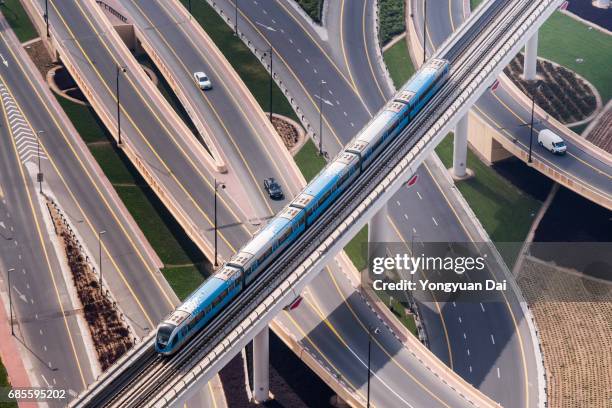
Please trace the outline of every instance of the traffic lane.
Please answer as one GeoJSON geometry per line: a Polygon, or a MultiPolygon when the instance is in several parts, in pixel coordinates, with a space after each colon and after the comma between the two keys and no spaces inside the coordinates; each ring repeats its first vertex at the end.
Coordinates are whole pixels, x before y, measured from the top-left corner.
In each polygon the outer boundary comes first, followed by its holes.
{"type": "MultiPolygon", "coordinates": [[[[318,117],[319,105],[322,102],[324,115],[342,145],[363,126],[372,113],[366,110],[362,101],[351,86],[351,82],[331,60],[325,49],[320,49],[302,30],[278,2],[267,2],[265,8],[257,7],[246,1],[241,9],[243,20],[240,30],[262,53],[269,49],[269,41],[274,47],[276,54],[282,62],[277,70],[283,69],[282,78],[293,78],[300,86],[304,99],[297,95],[301,100],[308,100],[309,104],[301,104],[301,109],[315,112],[308,117],[318,117]],[[323,101],[318,96],[320,89],[323,96],[323,101]],[[282,68],[284,64],[289,68],[282,68]],[[322,79],[326,83],[321,85],[322,79]]],[[[217,2],[225,14],[234,7],[226,0],[217,2]]],[[[310,124],[318,134],[318,120],[310,124]]]]}
{"type": "MultiPolygon", "coordinates": [[[[299,333],[296,337],[309,352],[342,383],[348,384],[349,389],[354,389],[358,397],[365,400],[366,396],[367,372],[367,334],[362,333],[361,339],[365,342],[365,346],[355,341],[355,337],[347,336],[346,330],[347,321],[338,321],[333,312],[323,320],[318,311],[305,300],[298,308],[284,314],[280,319],[285,327],[293,333],[299,333]]],[[[371,364],[372,371],[371,384],[371,397],[373,406],[389,407],[394,406],[441,406],[428,395],[423,396],[419,393],[407,393],[408,389],[418,386],[414,381],[408,381],[404,378],[404,373],[399,374],[388,361],[387,356],[374,341],[372,345],[371,364]]],[[[356,323],[351,323],[354,328],[356,323]]]]}
{"type": "Polygon", "coordinates": [[[22,334],[21,343],[31,353],[30,358],[36,366],[39,383],[44,384],[41,374],[51,381],[55,378],[57,383],[65,388],[82,389],[86,382],[93,380],[93,375],[87,363],[87,356],[75,316],[67,315],[63,311],[73,311],[56,254],[52,245],[45,237],[45,227],[42,221],[42,214],[36,196],[38,194],[30,175],[17,159],[14,151],[13,140],[3,116],[2,121],[2,157],[0,182],[3,190],[1,220],[6,228],[3,228],[1,242],[3,281],[8,290],[8,269],[13,268],[10,287],[15,321],[15,331],[22,334]],[[23,171],[26,179],[25,184],[20,171],[23,171]],[[33,201],[30,207],[30,195],[33,201]]]}
{"type": "MultiPolygon", "coordinates": [[[[114,268],[119,268],[127,277],[127,285],[134,289],[149,315],[151,321],[146,321],[138,304],[134,302],[134,296],[122,284],[113,292],[117,298],[132,306],[129,314],[138,327],[149,327],[165,316],[174,303],[168,298],[173,295],[162,275],[143,252],[142,248],[137,244],[137,238],[127,232],[125,225],[126,221],[111,208],[112,199],[103,193],[104,188],[97,179],[91,163],[79,159],[76,155],[78,148],[66,139],[63,129],[59,129],[46,108],[41,108],[46,101],[39,99],[41,90],[32,87],[20,65],[7,50],[6,56],[10,68],[9,72],[3,74],[11,93],[35,132],[42,129],[40,137],[43,154],[49,156],[50,160],[44,160],[42,164],[45,186],[49,186],[54,195],[58,200],[64,214],[79,232],[91,254],[97,252],[98,243],[97,232],[105,229],[103,265],[108,281],[120,282],[122,278],[113,275],[119,273],[114,268]],[[145,276],[153,279],[142,280],[145,276]]],[[[5,44],[3,40],[0,44],[0,50],[5,44]]]]}
{"type": "Polygon", "coordinates": [[[353,0],[344,3],[342,19],[343,37],[342,51],[346,56],[352,77],[360,94],[368,105],[370,112],[375,113],[385,104],[392,95],[391,90],[379,78],[386,78],[380,67],[377,57],[376,45],[378,37],[374,30],[373,12],[376,2],[365,0],[353,0]]]}
{"type": "MultiPolygon", "coordinates": [[[[141,156],[142,160],[149,162],[159,178],[169,187],[171,193],[182,200],[181,204],[186,213],[204,218],[197,224],[201,234],[212,242],[214,235],[212,218],[214,193],[212,188],[213,178],[203,169],[187,156],[189,146],[182,146],[183,141],[175,139],[167,125],[161,119],[161,107],[153,106],[149,100],[147,109],[143,109],[143,99],[132,86],[128,86],[126,80],[121,95],[121,104],[124,112],[136,113],[135,117],[137,128],[133,128],[127,117],[121,122],[124,134],[140,135],[132,142],[148,144],[139,151],[147,155],[141,156]],[[194,171],[200,176],[194,178],[194,171]],[[159,152],[164,152],[162,158],[159,152]]],[[[107,35],[98,33],[92,30],[88,35],[77,40],[92,57],[92,61],[103,79],[102,84],[106,85],[107,91],[103,96],[107,106],[114,106],[114,86],[116,70],[112,57],[103,46],[107,35]]],[[[230,246],[229,241],[245,242],[249,234],[242,220],[237,219],[224,204],[228,201],[221,192],[218,214],[220,237],[220,253],[225,257],[233,253],[235,248],[230,246]]],[[[79,27],[81,31],[89,23],[78,8],[78,4],[60,2],[57,8],[64,17],[64,21],[71,21],[71,27],[79,27]]],[[[90,83],[100,83],[100,79],[90,71],[86,58],[73,41],[64,43],[71,53],[80,55],[76,62],[83,65],[81,72],[86,72],[91,76],[90,83]]],[[[128,70],[123,77],[133,75],[128,70]]]]}
{"type": "Polygon", "coordinates": [[[259,195],[265,200],[256,200],[258,216],[263,218],[277,212],[286,203],[282,200],[274,201],[269,200],[263,188],[263,178],[275,176],[283,185],[288,185],[281,171],[274,165],[275,161],[264,145],[264,136],[252,121],[256,118],[247,116],[243,107],[232,92],[231,85],[227,81],[225,73],[220,71],[221,67],[215,66],[214,56],[206,58],[199,47],[188,34],[184,23],[161,3],[145,1],[124,2],[133,17],[135,16],[146,35],[153,39],[154,43],[163,45],[157,51],[168,64],[172,64],[174,72],[179,74],[177,79],[185,93],[193,103],[198,115],[212,130],[212,136],[219,140],[232,164],[232,170],[238,173],[244,188],[250,195],[259,195]],[[193,72],[203,71],[210,77],[214,89],[202,91],[194,83],[193,72]],[[180,50],[180,56],[176,54],[174,50],[180,50]],[[267,204],[261,206],[262,201],[267,204]]]}
{"type": "Polygon", "coordinates": [[[361,383],[358,376],[360,364],[367,373],[367,362],[368,328],[379,328],[380,333],[373,335],[371,357],[373,374],[379,377],[386,393],[390,393],[403,405],[407,405],[414,395],[410,391],[418,390],[423,401],[413,401],[419,404],[430,404],[416,406],[434,406],[448,404],[452,406],[462,406],[467,404],[448,387],[439,388],[439,379],[404,346],[387,328],[382,321],[365,302],[363,297],[353,289],[350,282],[343,274],[325,268],[310,286],[310,290],[305,297],[307,302],[317,313],[320,319],[326,319],[310,332],[313,333],[321,327],[332,331],[349,349],[358,363],[357,368],[353,363],[353,370],[357,369],[355,384],[366,385],[362,376],[361,383]],[[414,386],[407,385],[407,381],[414,386]]]}
{"type": "MultiPolygon", "coordinates": [[[[503,87],[499,87],[493,92],[487,92],[478,100],[478,107],[491,118],[495,118],[495,127],[505,129],[517,137],[528,147],[530,131],[531,113],[530,107],[523,105],[503,87]]],[[[609,162],[605,162],[590,154],[579,145],[573,143],[571,139],[567,139],[568,152],[565,156],[559,157],[557,166],[574,170],[576,176],[592,183],[594,187],[609,193],[612,174],[612,167],[609,162]]],[[[534,119],[534,130],[533,147],[537,146],[537,134],[541,130],[547,128],[560,135],[565,133],[547,120],[536,115],[534,119]]],[[[548,154],[542,154],[543,159],[553,160],[555,156],[548,154]]],[[[550,153],[541,147],[540,152],[550,153]]]]}

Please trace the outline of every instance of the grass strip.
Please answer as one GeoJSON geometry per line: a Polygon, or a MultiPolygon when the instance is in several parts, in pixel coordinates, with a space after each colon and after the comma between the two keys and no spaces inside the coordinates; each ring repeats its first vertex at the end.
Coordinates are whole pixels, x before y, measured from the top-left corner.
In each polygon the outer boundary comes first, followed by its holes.
{"type": "Polygon", "coordinates": [[[405,31],[405,0],[379,0],[379,35],[381,44],[385,45],[395,36],[405,31]]]}
{"type": "Polygon", "coordinates": [[[38,37],[38,34],[25,10],[21,4],[20,0],[5,0],[0,3],[0,10],[7,20],[20,42],[25,42],[37,37],[38,37]]]}
{"type": "MultiPolygon", "coordinates": [[[[251,52],[243,42],[234,35],[232,30],[215,11],[215,10],[204,1],[192,2],[192,14],[233,67],[254,96],[261,108],[265,111],[269,111],[269,84],[270,76],[261,63],[251,52]]],[[[272,96],[274,113],[287,116],[300,123],[291,106],[278,86],[273,84],[272,96]]],[[[181,0],[183,4],[187,6],[188,0],[181,0]]]]}
{"type": "Polygon", "coordinates": [[[297,0],[297,2],[304,11],[317,23],[321,23],[322,13],[323,4],[324,0],[297,0]]]}
{"type": "Polygon", "coordinates": [[[92,154],[115,189],[120,198],[164,264],[173,266],[164,268],[162,272],[177,295],[182,299],[196,288],[210,273],[210,264],[150,188],[122,151],[118,148],[102,123],[90,107],[77,104],[58,96],[59,101],[78,132],[82,135],[92,154]]]}

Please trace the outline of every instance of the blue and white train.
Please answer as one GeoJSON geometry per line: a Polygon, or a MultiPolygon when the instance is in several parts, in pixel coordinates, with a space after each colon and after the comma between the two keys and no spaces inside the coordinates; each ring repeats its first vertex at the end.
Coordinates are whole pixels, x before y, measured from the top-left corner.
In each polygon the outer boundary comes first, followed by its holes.
{"type": "Polygon", "coordinates": [[[155,346],[158,353],[169,355],[175,352],[185,341],[202,328],[213,318],[263,271],[272,260],[303,233],[380,153],[388,143],[400,133],[445,82],[449,68],[448,60],[432,59],[411,78],[394,97],[322,171],[316,178],[312,180],[298,196],[263,228],[218,271],[194,292],[158,326],[155,346]]]}

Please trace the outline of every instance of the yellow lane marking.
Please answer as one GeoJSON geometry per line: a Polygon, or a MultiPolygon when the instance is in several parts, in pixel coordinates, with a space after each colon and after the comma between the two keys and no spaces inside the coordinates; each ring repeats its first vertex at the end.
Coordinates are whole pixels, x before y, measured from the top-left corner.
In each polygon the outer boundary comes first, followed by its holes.
{"type": "MultiPolygon", "coordinates": [[[[587,166],[593,169],[597,172],[609,178],[612,178],[612,175],[606,173],[580,158],[573,154],[568,150],[567,154],[573,157],[587,166]]],[[[493,93],[494,98],[500,103],[512,114],[517,118],[523,122],[523,118],[519,115],[509,106],[495,93],[493,93]]],[[[579,177],[573,176],[577,178],[579,177]]],[[[561,171],[564,172],[566,171],[561,171]]],[[[592,187],[595,188],[597,187],[592,187]]]]}
{"type": "MultiPolygon", "coordinates": [[[[411,372],[402,366],[397,360],[383,345],[374,335],[372,339],[378,346],[401,371],[402,371],[426,392],[441,404],[448,408],[449,406],[436,395],[426,386],[417,379],[411,372]]],[[[335,328],[333,324],[329,321],[322,311],[316,300],[312,294],[307,295],[304,296],[305,300],[320,318],[338,338],[347,349],[350,348],[348,344],[335,328]],[[312,302],[308,299],[311,298],[312,302]]],[[[335,288],[343,302],[366,334],[368,333],[368,328],[359,317],[343,295],[339,286],[332,273],[330,268],[326,267],[325,269],[334,284],[335,288]]]]}
{"type": "Polygon", "coordinates": [[[213,407],[215,408],[219,407],[218,406],[215,396],[215,391],[213,390],[212,383],[211,385],[212,380],[211,379],[208,383],[208,386],[211,399],[213,403],[213,407]]]}
{"type": "MultiPolygon", "coordinates": [[[[58,287],[55,278],[47,250],[41,228],[31,195],[32,194],[37,194],[36,192],[32,193],[30,190],[29,184],[26,179],[23,168],[21,164],[20,159],[14,137],[14,133],[11,127],[7,126],[9,133],[11,136],[11,141],[16,160],[19,164],[18,166],[22,181],[27,195],[30,208],[36,227],[37,233],[39,240],[53,285],[54,289],[62,314],[65,327],[76,362],[83,387],[85,388],[87,385],[72,336],[68,323],[65,311],[61,299],[58,287]]],[[[4,103],[2,103],[2,109],[6,125],[9,122],[4,103]]],[[[3,80],[2,79],[2,84],[6,85],[3,80]]]]}
{"type": "MultiPolygon", "coordinates": [[[[326,118],[325,114],[321,113],[318,104],[313,98],[302,82],[290,66],[280,53],[269,42],[269,44],[276,53],[277,56],[282,60],[286,67],[294,78],[298,83],[307,97],[311,102],[316,112],[320,114],[323,121],[332,133],[341,150],[344,146],[344,143],[340,140],[333,128],[326,118]]],[[[265,39],[266,38],[263,34],[252,22],[244,13],[240,12],[243,17],[260,36],[265,39]]]]}
{"type": "Polygon", "coordinates": [[[373,68],[373,65],[370,56],[366,36],[366,12],[367,0],[364,0],[364,3],[362,13],[362,23],[363,41],[364,47],[366,54],[366,58],[368,62],[369,68],[375,83],[380,94],[383,100],[386,100],[386,97],[383,91],[373,68]]]}
{"type": "MultiPolygon", "coordinates": [[[[524,384],[526,396],[525,399],[526,403],[525,406],[528,406],[529,398],[529,389],[528,385],[529,381],[527,369],[525,352],[524,350],[523,339],[511,306],[504,292],[502,292],[505,302],[507,308],[511,317],[519,342],[519,346],[524,377],[524,384]]],[[[425,168],[436,185],[441,192],[448,205],[454,214],[456,219],[459,221],[465,232],[472,242],[478,242],[471,235],[469,231],[464,224],[457,213],[456,209],[453,206],[438,182],[425,163],[425,168]]],[[[490,268],[488,271],[496,282],[498,282],[497,278],[490,268]]]]}
{"type": "MultiPolygon", "coordinates": [[[[448,8],[449,16],[451,27],[452,32],[456,31],[455,30],[455,27],[452,10],[452,0],[449,0],[448,3],[448,8]]],[[[463,3],[465,3],[464,1],[463,3]]]]}
{"type": "MultiPolygon", "coordinates": [[[[444,333],[447,346],[447,350],[449,355],[449,361],[451,370],[454,368],[453,359],[453,354],[451,349],[450,340],[442,309],[441,308],[439,303],[436,299],[435,295],[432,291],[432,296],[434,300],[434,303],[438,313],[444,333]]],[[[391,225],[403,244],[404,244],[409,252],[410,249],[405,238],[391,217],[387,214],[387,218],[391,225]]]]}
{"type": "MultiPolygon", "coordinates": [[[[329,55],[319,44],[312,36],[308,30],[304,27],[302,23],[299,19],[295,18],[293,14],[287,9],[287,7],[278,0],[276,0],[277,4],[284,9],[287,14],[294,20],[305,34],[311,39],[312,43],[316,46],[335,69],[338,74],[344,79],[356,95],[370,116],[372,116],[368,109],[363,99],[358,90],[354,85],[354,81],[352,84],[342,73],[338,67],[333,61],[333,60],[329,55]]],[[[350,70],[347,64],[347,68],[349,71],[350,76],[350,70]]],[[[342,37],[342,29],[340,32],[342,37]]],[[[262,38],[266,38],[264,35],[262,38]]]]}
{"type": "MultiPolygon", "coordinates": [[[[122,111],[142,139],[165,169],[172,179],[189,199],[197,210],[206,220],[210,226],[214,225],[212,221],[199,205],[194,198],[186,188],[178,179],[165,162],[149,142],[127,111],[121,106],[122,111]]],[[[128,81],[144,103],[149,109],[151,113],[158,121],[161,126],[170,137],[176,146],[209,188],[214,191],[212,184],[202,173],[192,160],[178,144],[172,133],[159,118],[140,91],[133,82],[130,77],[126,75],[128,81]]],[[[116,101],[116,97],[110,89],[95,65],[85,51],[67,23],[57,8],[54,1],[51,0],[51,4],[54,9],[83,55],[96,73],[103,85],[107,90],[112,99],[116,101]]],[[[82,8],[78,1],[75,4],[87,20],[93,31],[99,36],[92,21],[82,8]]],[[[248,230],[235,214],[222,197],[219,199],[225,204],[227,209],[246,232],[249,233],[248,230]]],[[[116,64],[121,65],[104,40],[101,42],[116,64]]],[[[227,239],[223,233],[219,233],[219,235],[229,248],[235,253],[235,249],[227,239]]]]}
{"type": "Polygon", "coordinates": [[[372,117],[372,114],[368,107],[363,100],[352,75],[350,65],[348,61],[347,54],[345,48],[344,35],[343,30],[344,10],[345,0],[341,0],[340,21],[340,40],[341,48],[344,60],[352,85],[354,91],[358,97],[362,102],[369,116],[372,117]]]}
{"type": "MultiPolygon", "coordinates": [[[[331,367],[338,373],[342,373],[342,371],[336,368],[336,367],[329,359],[319,348],[310,337],[303,329],[294,319],[288,311],[282,311],[286,316],[292,323],[307,341],[327,363],[331,367]]],[[[363,393],[355,385],[350,382],[347,378],[343,377],[343,381],[345,381],[349,387],[353,389],[357,393],[361,399],[365,400],[363,393]]],[[[340,339],[343,344],[345,343],[340,339]]],[[[374,405],[371,403],[372,407],[374,405]]]]}
{"type": "MultiPolygon", "coordinates": [[[[174,307],[173,302],[159,282],[153,271],[148,265],[138,247],[133,240],[116,214],[113,206],[111,206],[86,167],[67,136],[63,128],[57,121],[56,117],[50,110],[43,96],[40,95],[39,90],[33,83],[21,62],[13,52],[3,35],[0,32],[0,37],[7,47],[13,58],[17,63],[22,72],[52,120],[55,126],[62,134],[64,140],[97,192],[100,198],[112,215],[114,220],[120,228],[147,270],[151,275],[170,306],[174,307]]],[[[80,205],[78,200],[52,159],[50,154],[41,143],[41,146],[46,153],[62,182],[90,228],[92,232],[97,232],[93,225],[80,205]]],[[[114,259],[106,249],[106,247],[103,243],[103,247],[109,258],[114,263],[114,259]]],[[[18,107],[19,104],[7,85],[7,90],[13,98],[18,107]]],[[[128,284],[121,270],[117,266],[117,269],[125,283],[128,284]]],[[[34,128],[25,114],[24,117],[30,128],[34,128]]],[[[136,297],[131,287],[128,285],[130,292],[136,297]]]]}
{"type": "MultiPolygon", "coordinates": [[[[276,162],[268,150],[259,133],[248,118],[240,103],[235,98],[231,90],[232,88],[227,85],[224,79],[224,75],[220,75],[211,64],[210,66],[218,80],[222,83],[231,99],[241,112],[244,119],[260,142],[260,144],[266,152],[270,162],[274,166],[285,185],[288,185],[283,173],[278,167],[276,162]]],[[[240,156],[248,171],[256,187],[268,209],[272,213],[276,212],[270,206],[266,197],[261,188],[261,183],[258,182],[252,170],[238,145],[227,128],[224,121],[218,113],[206,93],[202,93],[204,98],[220,123],[240,156]]],[[[189,77],[191,73],[177,54],[175,50],[167,41],[164,35],[154,24],[137,4],[132,3],[139,9],[141,13],[157,32],[162,40],[170,50],[189,77]]],[[[192,45],[193,49],[200,55],[203,60],[209,59],[203,53],[198,45],[193,40],[193,39],[185,29],[184,25],[174,19],[162,2],[158,4],[165,10],[168,17],[172,19],[181,30],[192,45]]],[[[182,5],[177,6],[182,7],[182,5]]]]}

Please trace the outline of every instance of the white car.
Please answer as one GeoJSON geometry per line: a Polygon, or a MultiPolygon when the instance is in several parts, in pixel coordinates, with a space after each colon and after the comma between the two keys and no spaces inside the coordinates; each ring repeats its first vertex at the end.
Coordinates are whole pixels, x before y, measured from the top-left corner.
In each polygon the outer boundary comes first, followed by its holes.
{"type": "Polygon", "coordinates": [[[212,84],[210,80],[204,72],[195,72],[193,75],[196,82],[199,88],[203,90],[207,90],[212,89],[212,84]]]}
{"type": "Polygon", "coordinates": [[[548,129],[542,129],[538,134],[538,144],[548,150],[554,154],[566,154],[567,147],[563,139],[555,133],[548,129]]]}

